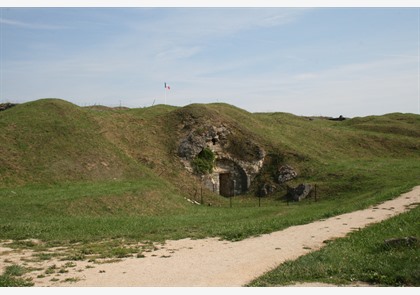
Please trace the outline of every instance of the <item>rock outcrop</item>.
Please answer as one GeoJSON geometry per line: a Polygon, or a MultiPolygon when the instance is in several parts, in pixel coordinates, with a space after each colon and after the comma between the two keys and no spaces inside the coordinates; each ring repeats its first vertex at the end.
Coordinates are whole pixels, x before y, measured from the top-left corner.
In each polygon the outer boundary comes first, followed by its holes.
{"type": "Polygon", "coordinates": [[[211,146],[215,146],[225,147],[227,143],[227,138],[230,133],[228,129],[223,125],[217,127],[213,126],[209,126],[201,132],[194,129],[190,131],[186,138],[182,139],[179,145],[178,151],[178,155],[182,158],[186,160],[191,160],[195,158],[205,147],[211,146]]]}
{"type": "Polygon", "coordinates": [[[277,187],[275,185],[265,182],[267,183],[263,183],[258,189],[256,195],[259,197],[265,197],[276,192],[277,191],[277,187]]]}
{"type": "Polygon", "coordinates": [[[0,103],[0,111],[3,111],[13,107],[17,105],[18,104],[10,103],[0,103]]]}
{"type": "Polygon", "coordinates": [[[227,197],[245,193],[248,189],[251,183],[262,167],[265,154],[264,149],[258,144],[249,138],[245,138],[241,135],[243,140],[239,140],[237,135],[238,131],[221,122],[220,124],[207,124],[203,126],[190,124],[191,128],[186,136],[180,140],[178,148],[178,154],[186,169],[193,173],[197,173],[192,166],[192,161],[206,148],[210,149],[215,155],[214,168],[212,173],[199,175],[203,183],[208,189],[227,197]]]}
{"type": "Polygon", "coordinates": [[[291,166],[287,165],[282,165],[284,166],[280,166],[278,170],[278,182],[279,184],[283,184],[297,177],[298,174],[297,173],[291,166]]]}
{"type": "Polygon", "coordinates": [[[290,201],[300,201],[308,197],[312,191],[313,190],[313,186],[309,184],[299,184],[296,188],[288,187],[288,191],[286,195],[286,199],[290,201]]]}

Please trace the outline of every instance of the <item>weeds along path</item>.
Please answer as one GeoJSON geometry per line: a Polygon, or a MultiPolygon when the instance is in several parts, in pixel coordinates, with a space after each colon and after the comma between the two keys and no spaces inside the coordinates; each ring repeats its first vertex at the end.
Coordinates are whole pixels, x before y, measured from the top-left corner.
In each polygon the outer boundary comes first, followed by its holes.
{"type": "Polygon", "coordinates": [[[101,265],[68,275],[81,280],[71,282],[53,282],[39,278],[34,280],[35,286],[91,286],[104,287],[108,286],[125,287],[131,286],[144,287],[235,287],[244,285],[287,260],[292,260],[324,246],[323,241],[343,237],[351,231],[358,230],[370,224],[379,222],[406,211],[420,203],[420,186],[416,186],[413,190],[398,197],[367,209],[345,214],[305,225],[294,226],[281,231],[236,242],[221,241],[215,238],[196,240],[185,239],[174,241],[168,241],[157,250],[146,254],[145,258],[129,258],[120,262],[101,265]]]}

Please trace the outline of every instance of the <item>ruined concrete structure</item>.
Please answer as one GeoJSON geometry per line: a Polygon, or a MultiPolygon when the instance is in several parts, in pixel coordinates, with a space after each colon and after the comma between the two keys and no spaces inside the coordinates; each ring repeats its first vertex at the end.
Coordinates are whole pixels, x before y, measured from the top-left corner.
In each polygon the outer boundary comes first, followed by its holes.
{"type": "Polygon", "coordinates": [[[238,146],[244,145],[243,149],[236,154],[231,151],[232,141],[232,132],[227,126],[223,125],[217,126],[206,126],[200,133],[196,129],[190,132],[187,137],[182,140],[179,146],[178,153],[187,169],[194,173],[191,162],[204,148],[208,148],[214,153],[215,157],[214,167],[212,173],[201,175],[202,182],[208,189],[225,197],[229,197],[246,193],[255,177],[262,167],[265,155],[265,151],[255,143],[249,140],[242,143],[234,143],[238,146]],[[252,150],[253,154],[248,154],[246,158],[239,153],[252,150]]]}
{"type": "Polygon", "coordinates": [[[17,105],[18,104],[12,103],[0,103],[0,111],[3,111],[13,107],[17,105]]]}

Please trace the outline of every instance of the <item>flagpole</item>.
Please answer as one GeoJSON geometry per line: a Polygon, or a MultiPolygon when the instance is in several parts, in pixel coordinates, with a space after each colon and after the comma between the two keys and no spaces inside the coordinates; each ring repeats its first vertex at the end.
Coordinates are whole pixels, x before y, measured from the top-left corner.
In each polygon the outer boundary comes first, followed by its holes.
{"type": "Polygon", "coordinates": [[[164,83],[165,93],[165,98],[164,103],[166,106],[166,95],[167,89],[166,82],[164,83]]]}

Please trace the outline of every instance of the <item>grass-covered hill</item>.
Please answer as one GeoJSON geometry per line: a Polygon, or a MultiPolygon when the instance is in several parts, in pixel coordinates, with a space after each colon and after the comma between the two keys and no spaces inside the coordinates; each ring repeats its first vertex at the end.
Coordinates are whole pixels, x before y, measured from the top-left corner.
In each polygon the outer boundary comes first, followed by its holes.
{"type": "MultiPolygon", "coordinates": [[[[21,104],[0,104],[0,243],[12,247],[34,249],[41,260],[55,257],[49,249],[59,246],[66,250],[63,260],[87,260],[93,257],[144,257],[138,243],[157,242],[168,239],[218,237],[231,240],[238,240],[318,220],[364,208],[395,197],[420,184],[420,115],[399,113],[334,121],[323,117],[302,117],[284,113],[250,113],[228,104],[196,104],[180,107],[159,105],[147,108],[110,108],[102,106],[80,107],[59,99],[43,99],[21,104]],[[203,187],[200,177],[188,171],[180,157],[180,145],[188,137],[193,142],[209,135],[214,128],[229,131],[222,134],[227,138],[226,150],[240,161],[252,160],[263,148],[265,155],[263,164],[247,194],[225,199],[203,187]],[[316,184],[317,199],[310,198],[290,204],[283,199],[288,188],[276,182],[279,167],[287,164],[294,168],[298,176],[286,184],[292,187],[302,183],[316,184]],[[262,199],[255,198],[260,184],[275,184],[278,188],[262,199]]],[[[418,272],[416,266],[419,248],[406,248],[391,252],[380,248],[383,239],[405,236],[419,236],[418,223],[420,211],[416,208],[392,221],[360,233],[353,239],[329,243],[326,252],[320,252],[279,269],[256,282],[262,285],[280,285],[286,278],[306,280],[337,279],[347,282],[359,280],[394,286],[403,285],[418,285],[418,272]],[[342,257],[348,257],[346,264],[336,263],[342,257]]],[[[9,272],[14,269],[32,271],[17,265],[10,265],[0,277],[0,286],[27,286],[33,283],[14,278],[9,272]]]]}
{"type": "Polygon", "coordinates": [[[197,178],[186,172],[179,160],[177,149],[187,124],[200,125],[225,123],[235,130],[235,142],[251,140],[259,143],[267,151],[266,164],[261,174],[267,173],[273,161],[277,164],[290,164],[296,167],[300,176],[295,182],[323,182],[320,187],[335,194],[343,193],[350,187],[355,187],[376,176],[378,166],[392,164],[386,169],[397,169],[400,162],[409,158],[408,164],[420,158],[420,115],[395,113],[382,116],[374,116],[337,121],[320,118],[300,117],[285,113],[250,113],[227,104],[190,105],[182,108],[161,105],[138,109],[110,108],[99,106],[82,108],[60,99],[43,99],[18,105],[0,113],[0,188],[28,184],[50,184],[66,182],[126,181],[136,181],[140,179],[153,179],[168,181],[168,185],[179,189],[180,194],[188,194],[197,184],[197,178]],[[337,180],[343,188],[334,187],[337,180]]]}
{"type": "MultiPolygon", "coordinates": [[[[126,228],[112,229],[106,236],[133,234],[132,227],[142,228],[141,235],[154,234],[156,223],[166,230],[163,236],[177,236],[173,225],[161,224],[163,216],[183,216],[175,221],[180,236],[193,235],[224,235],[236,238],[277,229],[286,226],[270,221],[267,227],[255,216],[256,223],[241,232],[235,225],[243,229],[241,218],[249,219],[253,213],[246,211],[224,217],[223,208],[229,208],[229,201],[202,187],[199,178],[186,170],[177,153],[180,142],[193,127],[222,124],[229,127],[237,153],[246,152],[246,143],[250,141],[258,143],[266,152],[264,165],[248,195],[235,197],[236,206],[254,204],[255,190],[259,183],[273,181],[273,175],[280,164],[293,165],[299,176],[288,184],[292,186],[301,183],[316,184],[319,199],[331,205],[317,211],[317,215],[303,219],[307,220],[351,210],[345,206],[352,205],[358,208],[394,195],[420,183],[420,115],[399,113],[335,121],[320,117],[301,117],[285,113],[251,113],[227,104],[194,104],[183,107],[159,105],[146,108],[110,108],[102,106],[80,107],[59,99],[43,99],[10,107],[0,112],[0,213],[1,238],[26,237],[58,238],[60,234],[70,236],[69,232],[60,228],[49,228],[64,226],[61,218],[68,217],[69,227],[76,231],[76,224],[84,223],[84,235],[93,235],[119,218],[123,218],[126,228]],[[148,221],[139,226],[137,221],[127,226],[129,217],[158,216],[159,220],[148,221]],[[221,214],[206,220],[209,208],[222,208],[221,214]],[[212,207],[194,205],[186,199],[201,201],[212,207]],[[58,236],[48,237],[45,232],[55,230],[58,236]],[[45,219],[59,217],[59,225],[45,219]],[[104,224],[93,223],[99,216],[104,224]],[[89,227],[84,222],[94,224],[89,234],[89,227]],[[194,217],[185,221],[184,216],[194,217]],[[225,228],[229,222],[233,228],[225,228]],[[219,229],[214,223],[221,222],[219,229]]],[[[266,204],[277,206],[285,192],[283,188],[265,199],[266,204]]],[[[270,213],[262,213],[263,219],[278,215],[277,209],[270,213]]]]}

